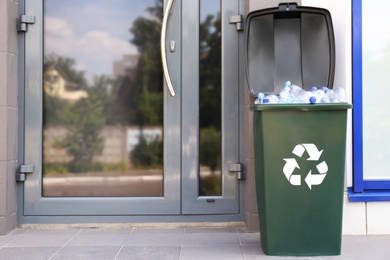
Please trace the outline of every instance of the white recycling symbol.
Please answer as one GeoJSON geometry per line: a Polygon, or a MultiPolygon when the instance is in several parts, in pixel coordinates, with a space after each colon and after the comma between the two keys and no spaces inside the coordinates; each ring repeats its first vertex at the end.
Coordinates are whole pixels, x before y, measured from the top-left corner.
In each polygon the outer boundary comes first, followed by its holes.
{"type": "MultiPolygon", "coordinates": [[[[282,160],[287,161],[283,168],[283,172],[290,183],[295,186],[301,186],[301,174],[294,174],[295,168],[301,169],[295,158],[285,158],[282,160]]],[[[305,179],[305,181],[311,191],[313,185],[320,185],[323,181],[327,175],[328,167],[324,160],[316,165],[318,173],[312,175],[312,171],[310,170],[305,179]]],[[[306,161],[319,161],[323,150],[319,151],[315,144],[297,144],[293,150],[292,153],[301,158],[305,151],[308,153],[309,157],[306,161]]]]}

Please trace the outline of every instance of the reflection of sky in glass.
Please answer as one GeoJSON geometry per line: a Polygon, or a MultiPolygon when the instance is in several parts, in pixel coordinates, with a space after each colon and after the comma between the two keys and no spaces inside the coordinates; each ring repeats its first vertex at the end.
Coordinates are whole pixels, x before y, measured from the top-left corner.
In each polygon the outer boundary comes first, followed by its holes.
{"type": "MultiPolygon", "coordinates": [[[[137,50],[135,46],[130,43],[132,36],[129,30],[134,20],[141,16],[148,16],[146,9],[150,6],[154,6],[157,0],[44,0],[45,21],[44,26],[45,32],[44,39],[45,55],[54,54],[75,59],[77,62],[77,69],[86,71],[87,77],[90,81],[93,75],[105,75],[112,76],[112,65],[114,61],[121,60],[124,54],[137,54],[137,50]]],[[[215,1],[201,0],[202,9],[207,11],[200,15],[215,14],[219,11],[220,1],[215,1]]]]}
{"type": "Polygon", "coordinates": [[[96,74],[112,75],[112,65],[114,61],[119,60],[126,54],[137,54],[136,47],[130,43],[132,36],[130,30],[133,21],[140,16],[147,16],[146,8],[155,4],[155,0],[58,0],[44,0],[45,21],[44,25],[45,33],[45,55],[55,53],[58,55],[72,58],[77,60],[77,68],[81,70],[88,70],[87,74],[88,78],[96,74]]]}
{"type": "Polygon", "coordinates": [[[201,0],[200,3],[200,18],[201,22],[204,21],[207,15],[216,15],[219,11],[220,13],[220,0],[201,0]]]}

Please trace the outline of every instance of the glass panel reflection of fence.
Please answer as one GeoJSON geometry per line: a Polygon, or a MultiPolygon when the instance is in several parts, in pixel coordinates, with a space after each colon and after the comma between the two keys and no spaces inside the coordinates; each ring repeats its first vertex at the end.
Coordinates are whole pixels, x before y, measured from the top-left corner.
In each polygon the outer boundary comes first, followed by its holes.
{"type": "Polygon", "coordinates": [[[71,155],[69,155],[66,148],[62,146],[60,140],[64,140],[69,133],[68,128],[63,126],[55,126],[45,128],[44,133],[44,196],[162,196],[162,164],[161,160],[162,146],[162,127],[147,127],[141,131],[138,127],[127,127],[118,125],[116,126],[104,126],[100,133],[100,137],[105,141],[101,153],[93,156],[90,163],[74,162],[71,155]]]}

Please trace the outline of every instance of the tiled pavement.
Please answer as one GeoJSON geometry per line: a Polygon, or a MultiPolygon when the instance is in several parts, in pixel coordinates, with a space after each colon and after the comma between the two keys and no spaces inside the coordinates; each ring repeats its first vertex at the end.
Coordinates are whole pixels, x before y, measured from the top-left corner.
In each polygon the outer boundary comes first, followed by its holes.
{"type": "Polygon", "coordinates": [[[92,259],[130,259],[151,260],[176,259],[180,260],[191,259],[212,260],[225,259],[298,259],[307,260],[311,259],[324,260],[332,259],[341,260],[390,260],[390,236],[343,236],[342,254],[338,256],[308,257],[265,256],[260,247],[260,233],[249,233],[243,228],[185,228],[153,229],[141,228],[107,229],[78,228],[58,229],[38,229],[20,228],[5,236],[0,236],[0,260],[13,260],[20,259],[24,260],[49,259],[92,259]]]}

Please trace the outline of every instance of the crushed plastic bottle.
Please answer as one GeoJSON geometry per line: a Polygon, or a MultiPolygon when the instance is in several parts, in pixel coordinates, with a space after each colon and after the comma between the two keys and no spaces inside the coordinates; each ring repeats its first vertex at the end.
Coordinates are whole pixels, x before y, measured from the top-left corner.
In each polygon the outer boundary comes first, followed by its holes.
{"type": "Polygon", "coordinates": [[[292,94],[291,96],[292,85],[290,81],[286,81],[288,82],[285,82],[284,86],[280,92],[279,95],[279,103],[292,103],[293,101],[292,94]]]}
{"type": "Polygon", "coordinates": [[[314,104],[315,103],[322,103],[325,96],[326,95],[324,90],[323,88],[317,89],[317,87],[313,86],[310,90],[313,96],[310,99],[310,103],[314,104]]]}
{"type": "Polygon", "coordinates": [[[327,87],[323,86],[322,85],[321,90],[323,90],[325,94],[327,93],[329,89],[327,87]]]}
{"type": "Polygon", "coordinates": [[[279,97],[276,95],[267,95],[267,97],[266,97],[269,101],[270,105],[271,104],[279,103],[279,97]]]}
{"type": "Polygon", "coordinates": [[[255,100],[255,104],[271,104],[282,103],[286,104],[291,103],[302,103],[306,104],[325,103],[330,103],[345,102],[346,98],[345,91],[343,88],[336,88],[333,90],[323,86],[320,88],[313,86],[310,91],[306,91],[300,87],[291,83],[290,81],[286,81],[283,87],[278,95],[266,95],[262,93],[259,93],[257,99],[255,100]]]}
{"type": "Polygon", "coordinates": [[[256,101],[255,99],[255,104],[262,104],[264,103],[264,99],[265,95],[264,94],[260,92],[260,94],[259,92],[256,101]]]}
{"type": "Polygon", "coordinates": [[[291,88],[291,95],[292,103],[300,103],[304,102],[305,98],[305,94],[303,89],[298,86],[294,85],[292,85],[291,88]]]}
{"type": "Polygon", "coordinates": [[[328,89],[328,91],[327,91],[323,100],[323,103],[333,103],[334,101],[334,91],[332,89],[328,89]]]}
{"type": "Polygon", "coordinates": [[[345,90],[342,88],[338,87],[334,89],[334,102],[344,102],[346,101],[346,97],[345,90]]]}

